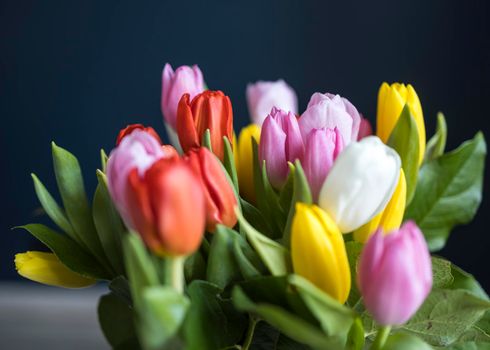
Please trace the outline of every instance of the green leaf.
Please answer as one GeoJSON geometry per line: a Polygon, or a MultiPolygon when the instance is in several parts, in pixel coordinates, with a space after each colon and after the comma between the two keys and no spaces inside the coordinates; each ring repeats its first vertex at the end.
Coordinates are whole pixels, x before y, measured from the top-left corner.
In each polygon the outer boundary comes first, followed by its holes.
{"type": "Polygon", "coordinates": [[[100,326],[107,340],[112,347],[115,348],[136,338],[136,334],[133,321],[133,310],[123,300],[113,293],[105,294],[99,299],[98,310],[98,317],[100,326]]]}
{"type": "Polygon", "coordinates": [[[144,287],[142,294],[142,304],[139,308],[137,315],[138,323],[138,330],[140,337],[145,349],[151,350],[153,349],[157,350],[169,345],[169,342],[176,342],[174,338],[182,325],[190,305],[189,299],[172,288],[165,286],[144,287]]]}
{"type": "Polygon", "coordinates": [[[452,284],[454,280],[453,276],[451,272],[451,262],[442,258],[436,257],[431,257],[432,264],[433,282],[433,287],[440,288],[446,287],[452,284]]]}
{"type": "Polygon", "coordinates": [[[283,211],[287,213],[289,212],[293,195],[295,180],[295,168],[292,163],[288,162],[289,172],[286,183],[282,189],[279,194],[279,204],[283,211]]]}
{"type": "Polygon", "coordinates": [[[106,168],[108,159],[108,155],[106,153],[104,149],[102,149],[100,150],[101,166],[102,172],[104,173],[106,172],[106,168]]]}
{"type": "Polygon", "coordinates": [[[432,345],[439,346],[444,346],[449,345],[454,342],[476,322],[481,318],[486,311],[490,309],[490,302],[477,297],[467,291],[463,290],[434,289],[421,307],[408,323],[401,327],[403,330],[416,335],[432,345]]]}
{"type": "Polygon", "coordinates": [[[387,144],[397,151],[401,159],[403,169],[405,174],[407,187],[406,196],[406,203],[409,204],[413,197],[417,182],[417,178],[419,166],[419,156],[420,154],[417,125],[414,118],[411,114],[410,109],[406,103],[399,118],[388,140],[387,144]]]}
{"type": "Polygon", "coordinates": [[[235,236],[233,243],[233,251],[236,262],[239,268],[242,275],[245,279],[249,279],[260,276],[266,273],[267,269],[255,252],[241,236],[235,236]]]}
{"type": "Polygon", "coordinates": [[[96,189],[93,201],[93,218],[97,233],[106,255],[111,265],[117,274],[125,274],[122,250],[122,237],[126,230],[118,213],[112,202],[107,186],[105,175],[99,171],[97,173],[99,183],[96,189]]]}
{"type": "Polygon", "coordinates": [[[87,248],[104,264],[107,262],[93,222],[92,215],[85,192],[82,174],[77,158],[72,154],[66,150],[57,146],[53,141],[52,146],[52,150],[54,169],[59,190],[63,203],[67,215],[75,232],[85,247],[87,248]]]}
{"type": "Polygon", "coordinates": [[[481,201],[482,195],[482,184],[486,147],[482,133],[478,133],[473,139],[464,143],[455,150],[431,161],[423,165],[420,171],[418,185],[412,202],[405,212],[405,219],[414,219],[421,229],[432,251],[440,249],[444,246],[450,231],[456,225],[465,224],[472,220],[481,201]]]}
{"type": "MultiPolygon", "coordinates": [[[[351,276],[357,276],[357,266],[359,258],[363,248],[363,244],[353,241],[345,242],[346,251],[349,263],[350,270],[351,272],[351,276]]],[[[353,307],[360,301],[361,295],[356,283],[352,283],[351,290],[347,302],[349,306],[353,307]]]]}
{"type": "Polygon", "coordinates": [[[346,350],[360,350],[363,348],[365,341],[365,335],[363,326],[362,321],[360,318],[356,318],[353,323],[349,331],[346,346],[346,350]]]}
{"type": "Polygon", "coordinates": [[[298,342],[308,345],[315,349],[337,349],[342,348],[341,342],[337,339],[333,337],[329,338],[318,328],[290,312],[278,306],[265,303],[260,303],[256,304],[249,299],[240,287],[235,287],[232,293],[232,297],[236,308],[242,311],[252,313],[257,315],[279,330],[287,336],[298,342]]]}
{"type": "Polygon", "coordinates": [[[437,121],[436,132],[432,138],[428,141],[424,157],[424,162],[427,162],[436,158],[443,155],[445,149],[447,136],[447,127],[445,119],[443,114],[439,112],[437,115],[437,121]]]}
{"type": "Polygon", "coordinates": [[[111,277],[110,273],[106,271],[104,267],[100,265],[92,255],[88,253],[72,239],[53,230],[41,224],[30,224],[18,227],[26,230],[49,248],[67,268],[85,277],[104,280],[109,280],[111,277]]]}
{"type": "Polygon", "coordinates": [[[206,129],[204,133],[203,132],[202,141],[202,146],[208,149],[212,152],[212,147],[210,131],[209,129],[206,129]]]}
{"type": "Polygon", "coordinates": [[[185,279],[189,284],[192,280],[199,279],[205,280],[206,276],[206,262],[201,251],[198,250],[193,254],[186,259],[184,265],[184,271],[185,279]]]}
{"type": "Polygon", "coordinates": [[[282,240],[284,245],[289,248],[290,246],[290,238],[292,222],[295,214],[296,203],[300,202],[308,204],[312,204],[312,196],[310,188],[305,174],[299,160],[297,160],[294,167],[290,166],[290,174],[294,172],[294,185],[292,197],[290,204],[288,215],[282,240]]]}
{"type": "MultiPolygon", "coordinates": [[[[482,299],[489,300],[489,298],[487,294],[476,279],[473,276],[457,266],[451,263],[451,274],[453,277],[453,283],[447,288],[454,289],[463,289],[482,299]]],[[[488,330],[490,331],[490,327],[488,330]]]]}
{"type": "Polygon", "coordinates": [[[208,258],[207,271],[206,275],[208,281],[215,284],[223,290],[229,284],[234,281],[240,280],[241,276],[240,270],[236,263],[233,251],[233,247],[234,235],[240,236],[235,231],[222,225],[217,225],[211,244],[208,258]]]}
{"type": "Polygon", "coordinates": [[[278,276],[287,274],[292,271],[291,262],[291,257],[289,251],[280,244],[263,235],[250,225],[238,211],[237,213],[238,219],[245,232],[248,240],[260,257],[265,266],[268,268],[272,275],[278,276]]]}
{"type": "Polygon", "coordinates": [[[128,305],[132,306],[132,301],[130,289],[128,280],[123,276],[118,276],[110,282],[108,286],[110,291],[112,292],[127,303],[128,305]]]}
{"type": "Polygon", "coordinates": [[[187,291],[191,300],[192,306],[189,310],[185,321],[183,331],[186,341],[186,350],[213,350],[220,349],[237,344],[242,337],[247,325],[247,317],[237,312],[234,308],[230,300],[221,298],[220,293],[223,291],[217,286],[205,281],[194,281],[190,285],[187,291]]]}
{"type": "Polygon", "coordinates": [[[141,303],[143,290],[147,287],[157,286],[159,283],[158,275],[152,260],[147,251],[143,243],[137,234],[129,232],[123,238],[123,247],[125,266],[130,286],[133,302],[137,309],[141,303]]]}
{"type": "Polygon", "coordinates": [[[433,348],[419,338],[415,336],[409,334],[403,333],[397,333],[389,336],[385,344],[382,349],[385,350],[430,350],[433,348]]]}
{"type": "Polygon", "coordinates": [[[65,232],[72,238],[76,240],[78,239],[72,228],[70,223],[66,217],[64,210],[60,207],[42,183],[35,174],[31,174],[33,181],[35,189],[36,194],[42,206],[47,214],[55,224],[65,232]]]}
{"type": "Polygon", "coordinates": [[[288,279],[289,283],[295,287],[312,314],[313,314],[320,323],[324,332],[330,336],[338,336],[341,338],[345,338],[353,322],[356,315],[354,311],[340,303],[325,293],[310,282],[298,275],[290,275],[288,279]]]}
{"type": "MultiPolygon", "coordinates": [[[[259,211],[256,207],[244,200],[244,199],[240,198],[241,207],[242,213],[246,220],[250,223],[260,232],[264,232],[267,236],[271,236],[272,229],[269,222],[265,219],[261,211],[259,211]]],[[[242,230],[239,231],[242,232],[242,230]]]]}
{"type": "Polygon", "coordinates": [[[466,342],[453,344],[447,347],[436,347],[435,349],[456,350],[490,350],[490,342],[484,342],[480,341],[476,342],[470,341],[472,342],[466,342]]]}
{"type": "Polygon", "coordinates": [[[223,164],[229,176],[234,187],[236,192],[239,193],[239,186],[238,179],[232,147],[228,138],[228,137],[224,136],[223,138],[224,146],[224,157],[223,164]]]}

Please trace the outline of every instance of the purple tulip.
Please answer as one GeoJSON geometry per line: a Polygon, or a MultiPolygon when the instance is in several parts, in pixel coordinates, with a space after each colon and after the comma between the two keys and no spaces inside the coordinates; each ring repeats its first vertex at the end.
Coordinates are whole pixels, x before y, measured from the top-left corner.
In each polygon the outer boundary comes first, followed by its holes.
{"type": "Polygon", "coordinates": [[[305,150],[303,158],[301,161],[303,168],[311,189],[314,201],[317,202],[320,190],[333,164],[339,153],[343,150],[344,146],[343,140],[338,128],[331,129],[327,128],[320,129],[313,129],[308,136],[305,142],[305,150]]]}
{"type": "Polygon", "coordinates": [[[323,94],[319,93],[313,93],[306,110],[299,119],[299,125],[304,139],[313,129],[328,128],[337,128],[342,136],[345,145],[357,140],[361,118],[359,113],[355,107],[346,99],[337,95],[327,93],[323,94]]]}
{"type": "Polygon", "coordinates": [[[361,119],[358,136],[357,135],[357,140],[360,140],[365,137],[370,136],[373,134],[372,127],[368,119],[363,117],[361,114],[361,119]]]}
{"type": "Polygon", "coordinates": [[[275,188],[280,189],[284,185],[288,175],[289,168],[287,162],[292,162],[303,157],[304,147],[296,116],[291,112],[286,112],[274,107],[263,123],[259,148],[259,158],[261,165],[265,159],[266,170],[269,180],[275,188]]]}
{"type": "Polygon", "coordinates": [[[295,92],[284,80],[279,80],[274,82],[266,81],[259,81],[254,84],[247,84],[246,95],[248,107],[251,118],[254,123],[260,126],[273,107],[274,107],[297,114],[297,97],[295,92]]]}
{"type": "Polygon", "coordinates": [[[166,123],[171,126],[173,130],[176,130],[176,117],[178,104],[183,94],[189,93],[191,100],[198,94],[204,91],[205,87],[202,73],[197,65],[190,66],[180,66],[174,71],[168,62],[164,67],[162,75],[161,109],[166,123]]]}
{"type": "Polygon", "coordinates": [[[408,321],[421,305],[432,288],[432,273],[430,256],[426,242],[420,230],[414,222],[408,221],[399,229],[384,236],[382,231],[378,230],[369,240],[365,246],[360,258],[358,274],[358,284],[364,299],[365,306],[379,324],[384,326],[393,325],[401,325],[408,321]]]}
{"type": "Polygon", "coordinates": [[[134,130],[132,133],[123,138],[118,146],[111,153],[107,165],[107,170],[108,188],[113,201],[116,207],[127,225],[133,227],[132,223],[128,220],[128,203],[126,203],[126,191],[128,174],[136,167],[141,177],[145,172],[155,161],[166,156],[166,152],[153,136],[147,132],[142,130],[134,130]]]}

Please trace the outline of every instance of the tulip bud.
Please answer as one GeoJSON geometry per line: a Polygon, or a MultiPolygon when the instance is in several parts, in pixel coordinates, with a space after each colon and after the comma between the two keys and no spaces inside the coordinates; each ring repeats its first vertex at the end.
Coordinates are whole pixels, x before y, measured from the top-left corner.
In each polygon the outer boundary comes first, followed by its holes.
{"type": "Polygon", "coordinates": [[[224,171],[225,171],[219,160],[207,149],[202,147],[198,149],[194,149],[189,152],[186,160],[201,180],[203,185],[206,207],[206,228],[208,232],[214,232],[217,224],[221,224],[231,228],[235,226],[237,219],[235,208],[237,205],[237,199],[233,188],[224,171]]]}
{"type": "Polygon", "coordinates": [[[304,155],[301,161],[312,192],[313,198],[316,203],[320,190],[335,160],[344,147],[342,137],[337,128],[334,129],[313,129],[308,136],[306,142],[304,155]]]}
{"type": "Polygon", "coordinates": [[[361,119],[358,136],[357,135],[357,140],[360,140],[364,138],[364,137],[371,136],[373,133],[371,124],[367,118],[362,117],[362,115],[361,114],[361,119]]]}
{"type": "Polygon", "coordinates": [[[408,321],[424,301],[432,287],[432,273],[430,256],[426,242],[420,230],[413,221],[409,221],[398,230],[384,236],[381,230],[377,231],[368,241],[363,250],[359,261],[358,278],[358,285],[363,297],[365,306],[379,324],[384,325],[401,325],[408,321]]]}
{"type": "Polygon", "coordinates": [[[355,107],[348,100],[337,95],[329,94],[313,93],[306,110],[302,115],[299,122],[301,133],[305,139],[313,129],[328,128],[332,129],[337,127],[346,145],[353,141],[357,140],[361,118],[359,113],[355,107]]]}
{"type": "Polygon", "coordinates": [[[236,157],[236,166],[239,183],[240,193],[246,200],[254,204],[256,199],[255,194],[253,172],[253,154],[252,139],[259,143],[261,131],[260,127],[255,124],[250,124],[250,125],[242,129],[239,135],[238,142],[235,153],[236,157]]]}
{"type": "Polygon", "coordinates": [[[426,136],[423,113],[419,98],[412,85],[408,85],[395,83],[390,86],[386,82],[381,85],[378,95],[377,112],[377,135],[383,142],[387,142],[400,116],[404,106],[408,104],[409,109],[416,123],[419,137],[419,163],[422,162],[425,152],[426,136]]]}
{"type": "Polygon", "coordinates": [[[318,287],[341,303],[344,303],[348,297],[351,285],[351,278],[349,265],[343,238],[341,233],[336,225],[330,217],[325,212],[315,205],[307,205],[299,202],[296,206],[296,212],[293,221],[291,231],[291,252],[293,268],[295,273],[309,280],[318,287]]]}
{"type": "Polygon", "coordinates": [[[398,181],[401,163],[400,159],[396,151],[383,144],[380,139],[374,136],[369,136],[346,147],[336,160],[320,191],[319,200],[319,206],[327,212],[337,224],[343,233],[348,233],[358,228],[373,218],[385,207],[392,196],[398,181]]]}
{"type": "Polygon", "coordinates": [[[137,130],[141,130],[146,132],[155,138],[159,144],[163,144],[159,136],[155,130],[151,127],[145,127],[144,125],[140,124],[133,124],[129,125],[120,131],[117,137],[116,144],[116,146],[118,146],[123,138],[129,135],[134,131],[137,130]]]}
{"type": "Polygon", "coordinates": [[[113,201],[121,216],[127,225],[132,227],[128,213],[128,204],[125,195],[126,191],[128,175],[135,167],[141,177],[149,167],[159,159],[166,157],[172,157],[176,155],[176,151],[170,146],[161,146],[155,138],[149,133],[145,131],[136,129],[128,135],[121,139],[120,143],[111,153],[107,165],[108,188],[113,201]]]}
{"type": "Polygon", "coordinates": [[[221,161],[224,157],[224,146],[223,137],[227,137],[231,144],[233,135],[233,119],[232,106],[229,97],[224,95],[221,91],[210,91],[208,90],[194,97],[191,102],[189,94],[184,94],[179,102],[177,122],[177,131],[180,143],[184,152],[188,152],[192,148],[201,146],[202,137],[208,128],[210,131],[212,152],[217,155],[221,161]]]}
{"type": "Polygon", "coordinates": [[[187,66],[180,66],[174,71],[168,62],[164,67],[162,75],[161,109],[165,119],[166,124],[169,124],[174,131],[178,127],[176,122],[178,105],[182,95],[186,93],[190,95],[190,99],[192,99],[198,94],[204,91],[205,87],[202,73],[197,64],[191,67],[187,66]]]}
{"type": "Polygon", "coordinates": [[[249,112],[253,123],[261,126],[263,122],[273,107],[297,114],[297,97],[295,91],[283,80],[279,80],[274,82],[266,81],[259,81],[254,84],[247,84],[246,95],[249,112]]]}
{"type": "Polygon", "coordinates": [[[288,113],[274,107],[264,122],[261,133],[261,141],[259,147],[259,159],[261,164],[265,161],[267,175],[270,182],[275,188],[280,189],[285,183],[289,172],[288,161],[292,162],[303,157],[304,147],[296,116],[290,112],[288,113]]]}
{"type": "Polygon", "coordinates": [[[64,265],[60,261],[53,253],[40,252],[34,251],[30,251],[23,253],[19,253],[15,255],[15,264],[17,272],[23,277],[39,283],[54,286],[68,288],[82,288],[94,285],[96,281],[93,279],[84,277],[70,270],[64,265]]]}
{"type": "Polygon", "coordinates": [[[384,234],[399,228],[402,222],[405,210],[406,198],[406,181],[403,169],[400,169],[400,174],[397,186],[390,200],[385,208],[370,221],[362,226],[354,232],[354,239],[359,242],[364,243],[368,240],[368,238],[379,228],[383,229],[384,234]]]}
{"type": "Polygon", "coordinates": [[[162,256],[176,256],[192,254],[199,246],[205,229],[205,208],[203,188],[201,182],[190,167],[182,160],[176,157],[169,159],[161,159],[155,162],[141,177],[135,167],[129,174],[126,195],[130,220],[134,224],[133,228],[139,233],[146,244],[155,254],[162,256]]]}

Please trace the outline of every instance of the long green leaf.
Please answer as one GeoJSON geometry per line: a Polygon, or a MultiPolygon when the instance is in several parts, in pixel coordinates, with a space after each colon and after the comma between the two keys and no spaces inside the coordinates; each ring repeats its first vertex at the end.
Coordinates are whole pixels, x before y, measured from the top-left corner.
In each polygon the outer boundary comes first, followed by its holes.
{"type": "Polygon", "coordinates": [[[437,117],[437,121],[436,132],[432,138],[428,141],[424,157],[424,162],[427,162],[436,158],[443,155],[445,149],[447,136],[447,127],[445,119],[443,113],[438,113],[437,117]]]}

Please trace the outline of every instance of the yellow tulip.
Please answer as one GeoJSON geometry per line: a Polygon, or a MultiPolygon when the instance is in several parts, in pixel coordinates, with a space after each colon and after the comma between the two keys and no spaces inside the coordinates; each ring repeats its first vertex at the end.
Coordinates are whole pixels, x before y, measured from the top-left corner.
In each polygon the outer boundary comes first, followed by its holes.
{"type": "Polygon", "coordinates": [[[408,84],[393,83],[391,86],[384,82],[379,89],[377,108],[377,135],[382,141],[386,143],[399,118],[405,104],[407,104],[415,120],[419,136],[419,164],[421,164],[425,152],[426,138],[426,134],[422,109],[418,96],[412,85],[408,84]]]}
{"type": "Polygon", "coordinates": [[[255,194],[253,174],[253,158],[252,137],[259,144],[261,128],[255,124],[251,124],[241,130],[238,140],[238,147],[236,147],[236,164],[239,183],[240,193],[246,200],[252,203],[255,203],[255,194]]]}
{"type": "Polygon", "coordinates": [[[365,243],[374,232],[379,228],[383,229],[384,233],[388,233],[391,231],[399,228],[402,222],[404,214],[406,202],[406,181],[403,169],[401,169],[397,186],[390,200],[384,209],[370,221],[355,231],[354,232],[354,239],[358,242],[365,243]]]}
{"type": "Polygon", "coordinates": [[[23,253],[19,253],[15,255],[15,264],[18,274],[33,281],[44,284],[49,285],[67,288],[83,288],[93,285],[96,281],[92,279],[83,277],[65,267],[53,253],[49,253],[34,251],[30,251],[23,253]]]}
{"type": "Polygon", "coordinates": [[[348,260],[342,233],[332,219],[319,207],[315,205],[309,205],[299,202],[296,206],[296,212],[293,221],[291,231],[291,251],[293,267],[295,273],[309,280],[318,287],[341,303],[344,303],[348,297],[351,285],[351,278],[348,260]]]}

